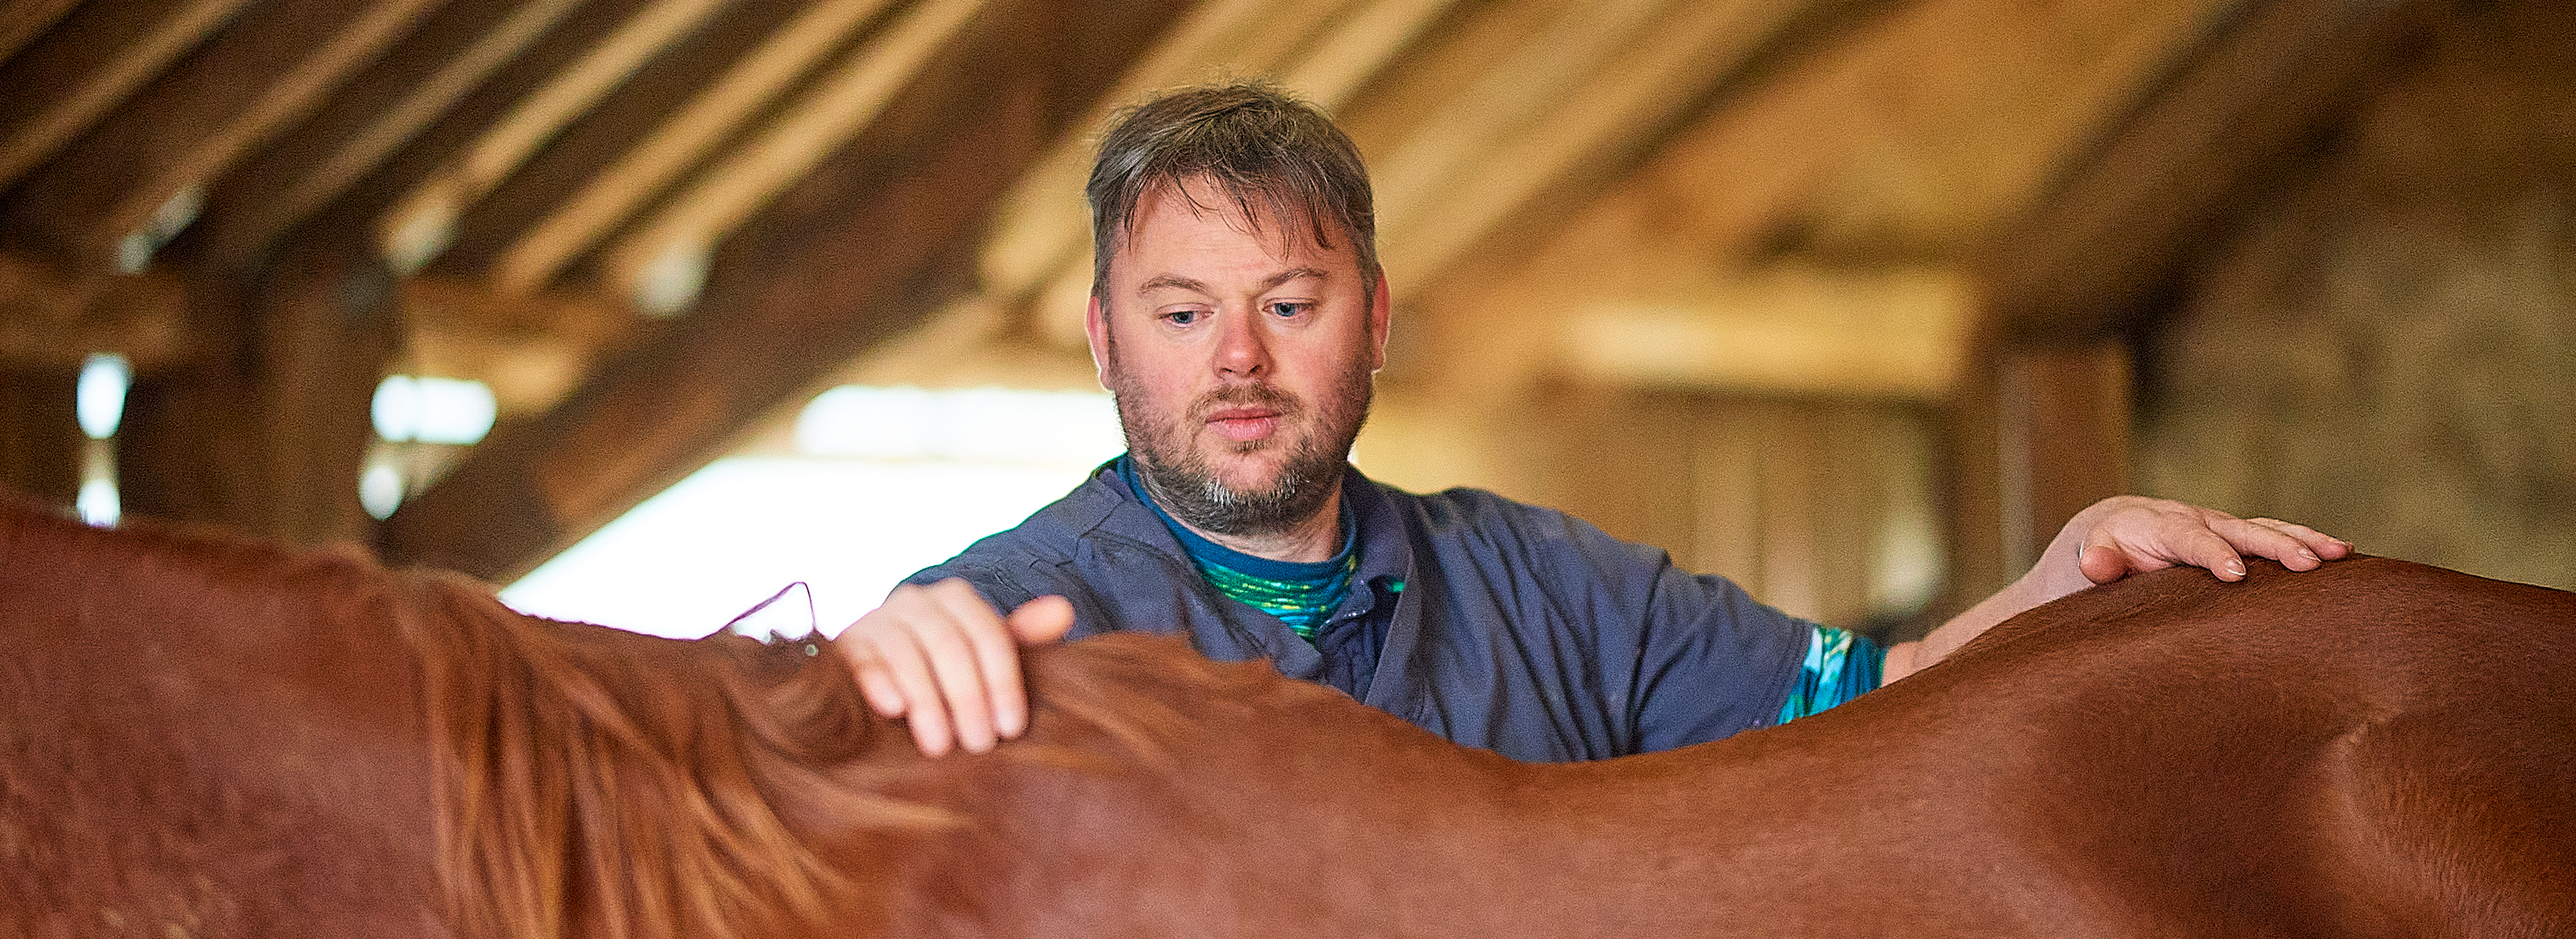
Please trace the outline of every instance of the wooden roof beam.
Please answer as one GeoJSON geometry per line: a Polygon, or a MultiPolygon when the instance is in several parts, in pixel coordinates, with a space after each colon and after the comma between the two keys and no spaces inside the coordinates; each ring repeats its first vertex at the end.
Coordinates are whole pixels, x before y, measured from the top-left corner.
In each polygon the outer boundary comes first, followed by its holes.
{"type": "Polygon", "coordinates": [[[728,71],[715,85],[693,97],[649,138],[592,179],[572,198],[516,240],[493,266],[495,286],[506,292],[527,293],[542,288],[576,257],[585,252],[730,137],[752,115],[806,75],[886,7],[890,0],[819,0],[728,71]]]}
{"type": "Polygon", "coordinates": [[[322,99],[398,40],[436,0],[384,0],[360,5],[328,0],[282,0],[250,8],[152,82],[149,91],[125,103],[23,182],[10,199],[9,224],[83,264],[139,272],[158,249],[196,219],[207,184],[248,152],[308,115],[322,99]]]}
{"type": "Polygon", "coordinates": [[[203,189],[252,149],[310,114],[323,98],[401,39],[419,19],[443,0],[377,0],[360,6],[358,14],[271,82],[237,114],[224,121],[107,210],[100,230],[120,234],[120,266],[138,270],[151,250],[168,241],[185,222],[161,215],[174,198],[189,203],[201,201],[203,189]],[[125,239],[142,239],[142,245],[125,239]]]}
{"type": "Polygon", "coordinates": [[[240,164],[207,191],[205,215],[189,234],[204,257],[221,266],[244,266],[274,249],[283,237],[385,163],[582,5],[580,0],[448,0],[360,78],[334,93],[314,119],[240,164]]]}
{"type": "Polygon", "coordinates": [[[444,477],[402,507],[384,526],[381,547],[396,562],[428,562],[498,579],[522,572],[718,454],[739,430],[815,384],[852,356],[915,322],[963,285],[955,274],[960,259],[970,258],[995,200],[1059,133],[1088,111],[1124,64],[1141,55],[1182,4],[1177,0],[1141,7],[1128,0],[995,0],[942,41],[856,139],[809,165],[789,190],[762,201],[748,225],[728,226],[703,298],[687,317],[652,322],[564,402],[535,418],[504,422],[444,477]]]}
{"type": "Polygon", "coordinates": [[[1153,51],[1139,61],[1089,115],[1016,184],[1002,202],[994,235],[988,239],[979,261],[987,295],[1020,300],[1073,260],[1068,256],[1087,241],[1088,223],[1083,192],[1089,172],[1093,142],[1083,129],[1097,127],[1110,111],[1153,88],[1175,84],[1229,55],[1250,71],[1265,71],[1303,36],[1293,12],[1331,9],[1321,4],[1289,4],[1284,12],[1274,0],[1208,0],[1196,6],[1153,51]],[[1282,24],[1271,17],[1287,11],[1293,19],[1282,24]],[[1266,24],[1258,37],[1251,35],[1253,28],[1266,24]]]}
{"type": "Polygon", "coordinates": [[[538,150],[635,71],[723,8],[727,0],[658,0],[637,13],[482,134],[472,145],[411,190],[409,195],[377,223],[381,249],[399,272],[415,271],[442,252],[454,238],[456,222],[463,212],[531,158],[538,150]]]}
{"type": "Polygon", "coordinates": [[[28,44],[53,26],[77,4],[80,0],[22,0],[0,8],[0,62],[5,62],[28,44]]]}
{"type": "Polygon", "coordinates": [[[713,249],[731,232],[826,157],[844,146],[903,90],[930,57],[950,43],[986,4],[986,0],[917,0],[757,136],[721,160],[612,251],[605,264],[609,289],[627,293],[648,313],[671,314],[687,308],[697,298],[713,249]]]}
{"type": "Polygon", "coordinates": [[[1560,74],[1518,60],[1542,58],[1539,44],[1491,79],[1491,96],[1436,133],[1426,127],[1388,163],[1380,223],[1387,266],[1418,286],[1437,281],[1450,267],[1518,219],[1534,212],[1559,214],[1583,192],[1624,174],[1721,89],[1744,78],[1765,55],[1806,40],[1808,31],[1833,24],[1846,9],[1867,5],[1853,0],[1732,0],[1710,3],[1685,0],[1637,21],[1568,22],[1541,42],[1573,41],[1586,50],[1580,73],[1560,74]]]}
{"type": "Polygon", "coordinates": [[[68,272],[45,262],[15,254],[0,254],[0,365],[35,365],[76,368],[92,353],[124,354],[138,369],[156,368],[185,356],[190,340],[186,327],[187,291],[177,279],[158,271],[137,275],[115,275],[96,271],[68,272]]]}
{"type": "Polygon", "coordinates": [[[185,0],[170,6],[165,16],[136,16],[151,8],[94,3],[64,19],[41,42],[8,62],[0,74],[0,88],[63,88],[60,95],[18,94],[0,99],[0,188],[6,188],[83,133],[184,54],[198,46],[248,4],[250,0],[185,0]]]}
{"type": "Polygon", "coordinates": [[[2150,296],[2260,183],[2298,165],[2307,144],[2348,118],[2351,103],[2407,44],[2427,34],[2444,0],[2254,0],[2173,68],[2027,216],[2000,237],[1979,263],[1985,313],[1997,340],[2009,345],[2086,343],[2129,328],[2150,296]]]}

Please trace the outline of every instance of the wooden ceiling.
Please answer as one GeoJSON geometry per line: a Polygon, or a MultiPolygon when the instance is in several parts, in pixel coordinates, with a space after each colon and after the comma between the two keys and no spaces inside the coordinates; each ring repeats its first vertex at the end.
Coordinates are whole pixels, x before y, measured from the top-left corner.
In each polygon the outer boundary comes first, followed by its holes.
{"type": "Polygon", "coordinates": [[[499,577],[525,568],[717,455],[758,421],[851,371],[953,378],[1086,375],[1078,329],[1089,251],[1080,189],[1090,131],[1109,109],[1154,88],[1226,75],[1270,75],[1337,113],[1373,163],[1387,268],[1400,296],[1395,386],[1473,390],[1550,373],[1767,391],[1944,398],[1987,327],[2015,336],[2086,335],[2113,328],[2227,198],[2297,147],[2429,3],[2310,0],[1607,0],[1163,0],[13,0],[0,14],[0,357],[15,383],[48,386],[91,351],[126,353],[139,373],[118,457],[131,511],[251,528],[289,539],[371,537],[390,555],[499,577]],[[504,418],[492,435],[380,527],[357,514],[353,488],[374,381],[393,370],[482,378],[500,395],[504,418]],[[1762,357],[1690,354],[1693,344],[1768,349],[1762,357]]]}

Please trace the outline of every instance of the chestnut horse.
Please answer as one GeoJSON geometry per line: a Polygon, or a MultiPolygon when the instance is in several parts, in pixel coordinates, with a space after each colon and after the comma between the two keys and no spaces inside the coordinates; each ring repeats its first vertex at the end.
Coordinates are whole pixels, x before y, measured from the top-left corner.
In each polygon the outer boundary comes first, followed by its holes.
{"type": "Polygon", "coordinates": [[[623,937],[950,936],[2576,936],[2576,596],[2383,559],[2346,560],[2297,576],[2263,564],[2234,586],[2190,570],[2144,575],[2024,614],[1929,670],[1815,718],[1679,751],[1589,764],[1531,765],[1452,745],[1322,687],[1284,680],[1261,664],[1211,664],[1172,639],[1118,635],[1033,651],[1027,660],[1038,705],[1029,735],[987,754],[922,759],[898,725],[873,718],[821,642],[671,641],[518,616],[465,579],[164,531],[102,531],[0,505],[0,936],[623,937]]]}

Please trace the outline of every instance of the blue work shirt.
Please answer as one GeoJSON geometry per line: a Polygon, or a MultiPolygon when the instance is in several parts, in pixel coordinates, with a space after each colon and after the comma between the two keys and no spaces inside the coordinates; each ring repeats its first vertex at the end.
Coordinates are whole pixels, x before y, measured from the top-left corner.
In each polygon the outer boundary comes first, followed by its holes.
{"type": "Polygon", "coordinates": [[[1073,639],[1119,629],[1187,635],[1202,653],[1219,660],[1268,659],[1285,676],[1325,683],[1448,739],[1526,761],[1587,760],[1662,750],[1721,738],[1772,723],[1797,680],[1814,625],[1759,603],[1726,578],[1682,572],[1661,549],[1621,542],[1578,518],[1468,488],[1417,496],[1368,480],[1354,468],[1345,472],[1342,509],[1356,516],[1360,557],[1351,594],[1324,620],[1311,644],[1276,617],[1221,593],[1200,575],[1176,537],[1115,472],[1113,460],[1063,499],[906,581],[921,584],[961,576],[1002,611],[1049,593],[1067,597],[1076,611],[1073,639]]]}

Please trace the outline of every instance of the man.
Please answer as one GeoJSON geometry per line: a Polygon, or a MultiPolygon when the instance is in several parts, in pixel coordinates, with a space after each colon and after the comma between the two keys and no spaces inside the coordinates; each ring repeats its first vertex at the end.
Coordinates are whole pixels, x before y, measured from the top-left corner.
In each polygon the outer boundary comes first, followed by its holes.
{"type": "Polygon", "coordinates": [[[1376,261],[1370,188],[1354,146],[1325,116],[1267,86],[1240,83],[1176,91],[1125,112],[1104,138],[1088,192],[1094,215],[1095,282],[1085,322],[1096,367],[1114,396],[1130,450],[1060,501],[911,579],[840,638],[872,708],[907,719],[923,751],[982,750],[1026,727],[1018,646],[1123,628],[1184,633],[1213,658],[1268,657],[1285,675],[1325,682],[1455,741],[1526,760],[1592,759],[1699,743],[1806,714],[1927,665],[2007,616],[2093,583],[2182,563],[2241,579],[2243,551],[2309,570],[2350,547],[2304,527],[2128,496],[2097,504],[2071,520],[2030,573],[1925,638],[1884,649],[1758,604],[1726,579],[1679,572],[1662,551],[1615,541],[1581,520],[1470,489],[1417,496],[1372,483],[1344,462],[1366,413],[1389,330],[1389,288],[1376,261]]]}

